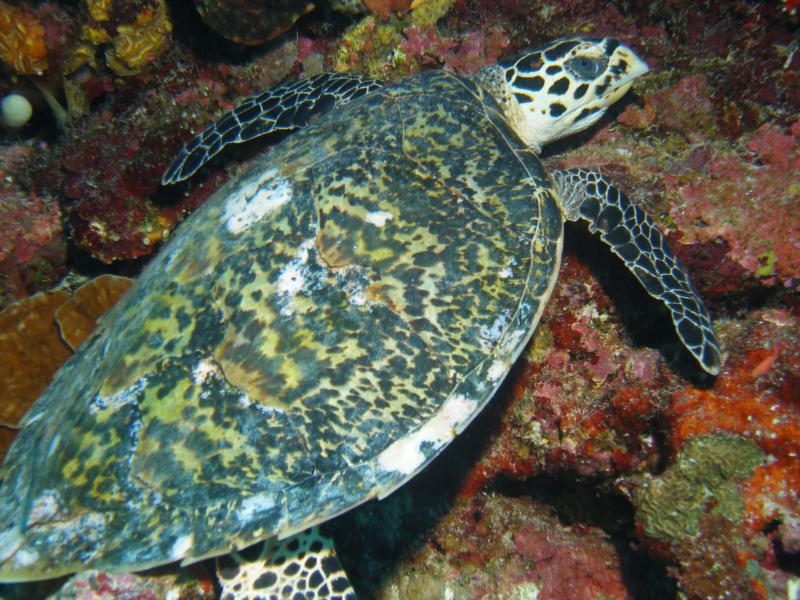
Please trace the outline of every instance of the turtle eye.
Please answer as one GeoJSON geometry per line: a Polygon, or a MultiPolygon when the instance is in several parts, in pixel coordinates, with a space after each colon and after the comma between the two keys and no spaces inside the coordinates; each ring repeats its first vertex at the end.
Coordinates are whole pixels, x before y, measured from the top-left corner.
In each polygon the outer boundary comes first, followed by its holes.
{"type": "Polygon", "coordinates": [[[591,80],[597,78],[605,69],[608,63],[607,58],[597,58],[582,56],[577,56],[566,61],[565,66],[575,76],[583,80],[591,80]]]}

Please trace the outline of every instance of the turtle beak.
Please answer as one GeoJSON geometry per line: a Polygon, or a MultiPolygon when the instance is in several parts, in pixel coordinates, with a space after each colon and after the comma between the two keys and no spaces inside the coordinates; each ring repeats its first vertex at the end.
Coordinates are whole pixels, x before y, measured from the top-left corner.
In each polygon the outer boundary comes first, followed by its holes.
{"type": "Polygon", "coordinates": [[[609,62],[612,65],[625,65],[624,70],[619,73],[617,82],[603,98],[606,98],[609,105],[614,103],[627,93],[632,86],[635,79],[649,71],[649,67],[635,52],[624,46],[620,46],[615,49],[609,62]]]}

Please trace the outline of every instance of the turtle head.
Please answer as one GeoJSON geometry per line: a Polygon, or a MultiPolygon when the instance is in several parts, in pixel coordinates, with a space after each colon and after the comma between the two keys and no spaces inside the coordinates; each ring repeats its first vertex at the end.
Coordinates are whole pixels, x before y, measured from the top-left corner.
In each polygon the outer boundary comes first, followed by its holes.
{"type": "Polygon", "coordinates": [[[612,38],[569,37],[556,40],[547,45],[480,70],[475,76],[476,81],[489,91],[502,106],[509,122],[524,141],[537,151],[545,144],[588,127],[597,121],[611,105],[627,92],[635,78],[648,71],[648,67],[631,49],[612,38]]]}

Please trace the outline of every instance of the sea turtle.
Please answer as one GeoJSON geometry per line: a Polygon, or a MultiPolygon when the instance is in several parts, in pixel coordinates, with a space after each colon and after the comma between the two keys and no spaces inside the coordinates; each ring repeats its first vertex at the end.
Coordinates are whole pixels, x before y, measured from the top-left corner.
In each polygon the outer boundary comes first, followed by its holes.
{"type": "Polygon", "coordinates": [[[85,569],[137,570],[174,561],[189,562],[233,552],[218,571],[226,594],[340,598],[353,593],[327,542],[314,527],[370,499],[385,497],[425,467],[489,401],[533,333],[557,278],[565,219],[588,221],[647,289],[669,309],[680,339],[707,373],[717,374],[721,358],[707,311],[651,220],[600,174],[579,169],[546,173],[537,155],[542,145],[594,123],[648,68],[632,50],[614,39],[563,38],[465,77],[442,71],[429,71],[390,85],[353,75],[327,74],[280,86],[248,100],[189,143],[163,177],[164,184],[187,178],[224,146],[276,130],[305,127],[256,159],[191,215],[31,408],[0,472],[0,581],[36,580],[85,569]],[[259,554],[234,552],[262,541],[259,554]]]}

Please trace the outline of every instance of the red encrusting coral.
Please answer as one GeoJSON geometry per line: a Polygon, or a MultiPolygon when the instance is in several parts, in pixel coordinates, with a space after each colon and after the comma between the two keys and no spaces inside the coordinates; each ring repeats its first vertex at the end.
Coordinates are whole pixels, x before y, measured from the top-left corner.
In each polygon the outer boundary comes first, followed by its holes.
{"type": "Polygon", "coordinates": [[[657,459],[657,448],[651,433],[654,420],[667,400],[667,377],[656,352],[646,348],[631,348],[628,340],[623,339],[610,302],[589,269],[574,256],[567,255],[561,274],[561,285],[557,286],[532,343],[506,392],[507,398],[501,422],[482,458],[469,473],[460,492],[461,497],[469,497],[500,475],[520,480],[538,473],[568,470],[587,475],[611,476],[634,471],[657,459]]]}

